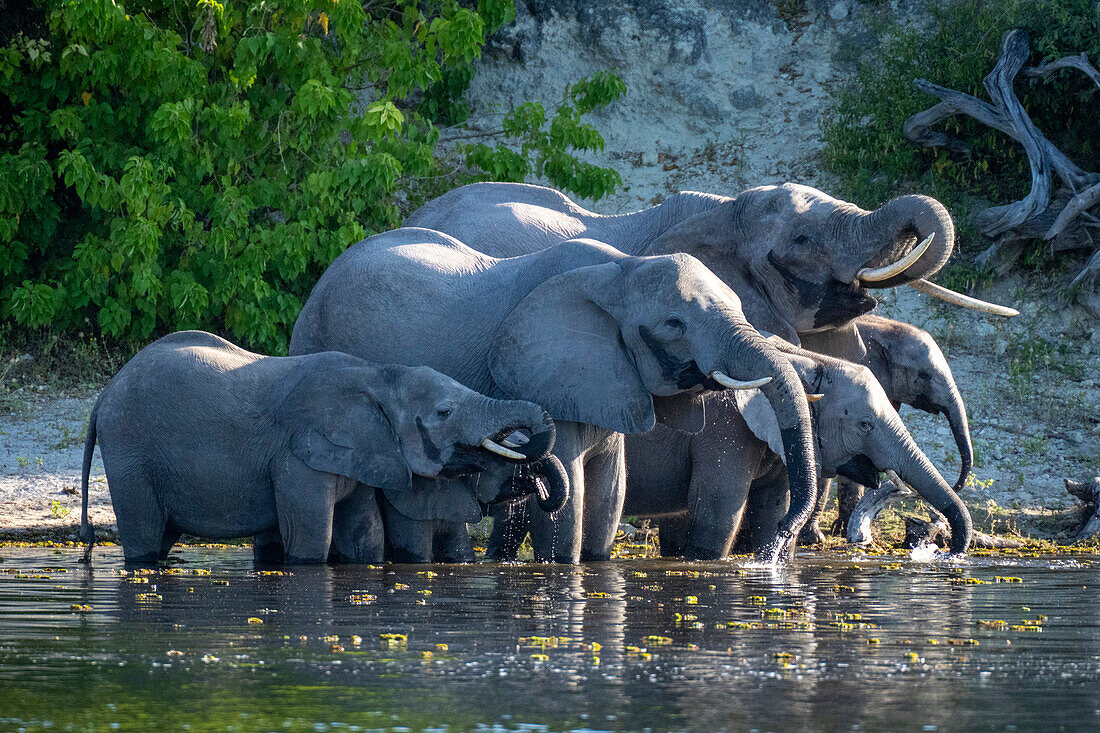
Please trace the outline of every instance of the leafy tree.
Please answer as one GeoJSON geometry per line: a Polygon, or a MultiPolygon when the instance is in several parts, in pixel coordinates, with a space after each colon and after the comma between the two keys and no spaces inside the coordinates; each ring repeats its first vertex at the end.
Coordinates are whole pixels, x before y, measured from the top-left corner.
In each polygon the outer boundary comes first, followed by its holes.
{"type": "Polygon", "coordinates": [[[580,117],[624,93],[622,82],[607,73],[577,83],[550,118],[539,105],[523,105],[507,115],[502,132],[512,147],[471,146],[466,155],[471,170],[463,176],[441,176],[435,153],[440,124],[456,124],[465,117],[460,99],[488,34],[514,17],[513,0],[479,0],[475,10],[453,1],[362,3],[341,0],[38,0],[38,15],[0,48],[0,91],[12,111],[0,114],[0,315],[23,328],[85,329],[91,320],[108,337],[144,340],[159,331],[201,326],[224,332],[253,347],[284,352],[292,323],[321,271],[355,240],[400,224],[402,197],[483,178],[521,180],[534,174],[584,196],[601,197],[621,182],[616,173],[581,162],[574,153],[602,148],[602,137],[580,117]]]}

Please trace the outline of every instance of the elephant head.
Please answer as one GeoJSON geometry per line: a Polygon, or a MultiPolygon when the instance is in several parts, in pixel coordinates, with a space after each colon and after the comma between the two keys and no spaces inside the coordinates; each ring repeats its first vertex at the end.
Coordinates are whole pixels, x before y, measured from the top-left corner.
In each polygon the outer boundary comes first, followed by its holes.
{"type": "MultiPolygon", "coordinates": [[[[542,403],[555,419],[586,423],[628,434],[646,432],[655,424],[654,398],[701,390],[759,388],[778,417],[777,430],[791,478],[792,503],[780,529],[785,541],[796,534],[813,507],[817,487],[809,412],[802,384],[786,358],[746,322],[738,296],[700,261],[684,253],[657,257],[625,257],[611,262],[574,269],[551,278],[534,288],[511,312],[496,335],[490,354],[490,370],[494,381],[504,393],[542,403]]],[[[697,425],[683,414],[702,403],[685,394],[682,409],[661,408],[661,415],[697,425]]]]}
{"type": "MultiPolygon", "coordinates": [[[[496,489],[502,482],[460,482],[440,480],[489,473],[509,474],[529,464],[547,461],[555,439],[555,425],[543,408],[529,402],[491,399],[432,369],[394,365],[378,367],[347,356],[359,365],[311,371],[293,387],[280,410],[280,421],[292,429],[291,449],[312,468],[351,477],[381,489],[397,509],[413,519],[445,519],[461,517],[461,521],[476,521],[481,515],[479,503],[497,500],[496,489]]],[[[541,470],[546,479],[541,486],[540,504],[552,508],[560,507],[568,497],[568,486],[553,466],[541,470]]]]}
{"type": "MultiPolygon", "coordinates": [[[[810,187],[790,183],[749,189],[729,200],[711,196],[704,211],[684,218],[653,239],[646,251],[653,253],[680,251],[694,254],[743,297],[748,317],[755,325],[795,342],[796,334],[837,327],[874,308],[876,302],[871,290],[906,284],[929,285],[924,279],[939,270],[952,254],[955,237],[953,222],[947,210],[935,199],[914,194],[895,198],[871,212],[810,187]]],[[[685,197],[705,197],[701,194],[680,194],[685,197]]]]}
{"type": "MultiPolygon", "coordinates": [[[[789,359],[810,390],[822,396],[812,404],[821,474],[825,476],[842,475],[869,487],[877,487],[879,472],[892,470],[947,518],[952,530],[952,552],[965,552],[969,545],[972,533],[971,519],[966,507],[914,441],[876,378],[866,367],[790,348],[789,359]]],[[[763,399],[750,393],[738,393],[739,405],[749,427],[775,451],[778,447],[774,419],[763,399]]]]}

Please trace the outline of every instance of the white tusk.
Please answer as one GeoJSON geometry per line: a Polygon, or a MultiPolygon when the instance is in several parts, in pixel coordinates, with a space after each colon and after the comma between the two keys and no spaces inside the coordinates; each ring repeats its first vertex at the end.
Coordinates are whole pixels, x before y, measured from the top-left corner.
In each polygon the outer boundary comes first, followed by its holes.
{"type": "Polygon", "coordinates": [[[898,489],[902,493],[912,493],[911,488],[903,481],[900,478],[895,471],[889,469],[885,472],[891,481],[898,489]]]}
{"type": "Polygon", "coordinates": [[[876,282],[888,279],[901,273],[919,260],[929,247],[934,237],[934,233],[928,236],[906,255],[894,263],[878,268],[863,268],[857,272],[857,279],[866,282],[876,282]]]}
{"type": "Polygon", "coordinates": [[[811,403],[821,400],[825,395],[820,393],[806,393],[807,401],[811,403]]]}
{"type": "Polygon", "coordinates": [[[986,302],[948,289],[924,279],[918,279],[908,284],[918,291],[930,296],[938,298],[947,302],[991,314],[1008,317],[1019,315],[1019,311],[1013,308],[986,302]]]}
{"type": "Polygon", "coordinates": [[[528,458],[522,454],[505,447],[495,442],[488,438],[481,441],[481,446],[487,450],[501,456],[516,460],[525,460],[528,458]]]}
{"type": "Polygon", "coordinates": [[[751,381],[742,381],[734,379],[721,371],[715,370],[710,373],[710,378],[727,388],[742,390],[757,388],[769,383],[772,379],[771,377],[766,377],[751,381]]]}
{"type": "Polygon", "coordinates": [[[517,430],[512,433],[502,440],[503,445],[509,448],[516,448],[525,445],[529,442],[529,438],[521,432],[517,430]]]}

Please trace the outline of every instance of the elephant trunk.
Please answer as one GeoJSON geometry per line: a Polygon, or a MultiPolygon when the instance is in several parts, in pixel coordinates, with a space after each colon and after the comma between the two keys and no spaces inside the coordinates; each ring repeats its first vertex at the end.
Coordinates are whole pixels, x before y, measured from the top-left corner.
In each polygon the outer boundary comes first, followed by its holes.
{"type": "Polygon", "coordinates": [[[569,499],[569,482],[564,466],[556,456],[550,455],[530,465],[530,469],[538,474],[545,482],[545,487],[541,486],[536,492],[536,499],[540,509],[549,514],[553,514],[562,508],[569,499]]]}
{"type": "Polygon", "coordinates": [[[939,408],[947,417],[960,457],[960,464],[959,477],[953,488],[955,492],[961,491],[965,484],[973,468],[973,447],[970,434],[966,409],[960,393],[955,385],[951,385],[951,399],[950,403],[939,408]]]}
{"type": "Polygon", "coordinates": [[[876,466],[884,470],[893,465],[899,477],[946,518],[952,530],[951,551],[955,553],[965,553],[972,539],[972,522],[967,508],[939,473],[898,420],[886,441],[888,447],[880,452],[884,455],[873,457],[876,466]]]}
{"type": "Polygon", "coordinates": [[[812,425],[806,394],[801,381],[789,361],[770,343],[754,331],[746,335],[743,330],[737,333],[737,341],[728,353],[733,355],[728,373],[746,380],[771,376],[770,381],[759,388],[769,402],[778,422],[790,487],[790,507],[778,525],[778,544],[763,551],[769,561],[786,560],[793,552],[796,537],[813,512],[817,496],[817,474],[812,425]]]}
{"type": "Polygon", "coordinates": [[[858,268],[883,268],[898,262],[919,243],[931,237],[927,250],[913,263],[896,274],[872,281],[861,281],[862,286],[870,288],[886,288],[908,283],[934,274],[946,263],[953,250],[955,234],[952,218],[944,206],[934,198],[918,195],[908,195],[893,199],[872,212],[851,215],[849,235],[862,262],[852,263],[858,268]]]}
{"type": "Polygon", "coordinates": [[[497,400],[481,397],[483,413],[486,417],[484,423],[492,433],[472,436],[471,444],[480,444],[498,453],[501,446],[505,447],[515,460],[524,462],[540,460],[549,454],[555,443],[556,428],[548,413],[536,404],[520,400],[497,400]],[[486,446],[485,438],[496,445],[486,446]],[[509,438],[519,438],[522,442],[509,441],[509,438]],[[520,435],[513,435],[518,430],[520,435]]]}

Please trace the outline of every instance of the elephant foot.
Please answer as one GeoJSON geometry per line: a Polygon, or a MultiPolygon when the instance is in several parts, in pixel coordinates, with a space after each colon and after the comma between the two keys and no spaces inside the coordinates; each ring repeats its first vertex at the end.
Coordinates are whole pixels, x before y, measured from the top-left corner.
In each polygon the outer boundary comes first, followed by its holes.
{"type": "Polygon", "coordinates": [[[723,553],[719,550],[712,548],[704,548],[692,546],[684,547],[682,554],[685,560],[694,561],[706,561],[722,559],[723,553]]]}
{"type": "Polygon", "coordinates": [[[328,559],[327,556],[319,558],[313,557],[303,557],[291,555],[285,555],[284,563],[290,565],[321,565],[326,564],[328,559]]]}
{"type": "Polygon", "coordinates": [[[804,546],[817,544],[822,546],[825,542],[825,537],[816,520],[812,521],[803,526],[798,538],[798,544],[804,546]]]}
{"type": "Polygon", "coordinates": [[[611,552],[599,552],[587,551],[582,549],[580,556],[580,562],[589,562],[606,561],[611,559],[611,552]]]}

